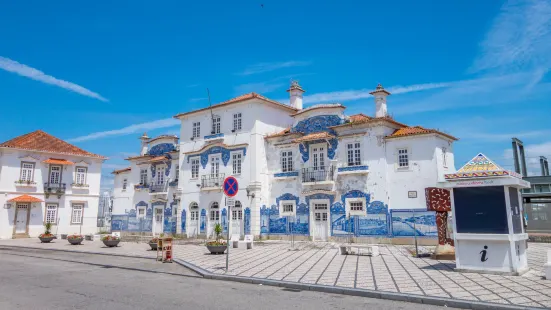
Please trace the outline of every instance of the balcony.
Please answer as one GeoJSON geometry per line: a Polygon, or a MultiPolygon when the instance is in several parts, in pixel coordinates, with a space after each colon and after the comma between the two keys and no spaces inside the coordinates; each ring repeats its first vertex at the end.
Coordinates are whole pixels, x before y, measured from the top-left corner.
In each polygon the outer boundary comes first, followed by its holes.
{"type": "Polygon", "coordinates": [[[145,190],[149,188],[149,186],[146,182],[146,184],[140,184],[142,183],[134,185],[134,190],[136,191],[140,191],[145,190]]]}
{"type": "Polygon", "coordinates": [[[323,170],[316,168],[302,168],[302,183],[323,184],[332,184],[334,181],[334,166],[329,166],[331,167],[327,167],[323,170]]]}
{"type": "Polygon", "coordinates": [[[361,164],[363,165],[355,165],[338,167],[337,169],[337,173],[338,175],[355,174],[368,174],[369,172],[369,167],[366,165],[361,164]]]}
{"type": "Polygon", "coordinates": [[[81,189],[88,189],[90,185],[86,184],[73,183],[72,185],[71,183],[72,188],[81,189]]]}
{"type": "Polygon", "coordinates": [[[58,198],[61,198],[62,195],[65,194],[66,190],[66,184],[64,183],[44,183],[44,191],[46,199],[47,197],[48,199],[50,195],[57,195],[58,198]]]}
{"type": "Polygon", "coordinates": [[[168,191],[168,183],[164,183],[162,184],[151,184],[149,187],[149,193],[152,194],[158,194],[167,193],[168,191]]]}
{"type": "Polygon", "coordinates": [[[201,178],[201,190],[220,190],[224,181],[225,177],[225,174],[221,173],[222,174],[213,174],[203,175],[201,178]]]}
{"type": "Polygon", "coordinates": [[[36,188],[37,185],[36,182],[24,180],[19,180],[15,181],[15,186],[18,187],[36,188]]]}
{"type": "Polygon", "coordinates": [[[178,187],[178,183],[179,183],[178,179],[174,179],[176,180],[169,182],[169,187],[178,187]]]}

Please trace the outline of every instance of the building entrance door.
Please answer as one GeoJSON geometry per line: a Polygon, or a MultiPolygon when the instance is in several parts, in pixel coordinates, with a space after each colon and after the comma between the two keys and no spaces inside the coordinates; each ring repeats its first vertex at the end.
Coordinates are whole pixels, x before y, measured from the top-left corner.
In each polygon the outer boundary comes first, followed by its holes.
{"type": "Polygon", "coordinates": [[[156,209],[155,207],[155,222],[154,231],[155,235],[158,235],[162,233],[163,231],[163,208],[161,207],[162,208],[157,207],[156,209]]]}
{"type": "Polygon", "coordinates": [[[18,234],[23,234],[27,233],[27,219],[29,208],[30,207],[26,204],[19,204],[17,205],[16,224],[15,233],[18,234]]]}
{"type": "Polygon", "coordinates": [[[241,203],[239,201],[235,201],[235,206],[231,208],[231,217],[232,215],[231,222],[232,226],[231,233],[232,235],[236,235],[239,234],[240,236],[244,236],[243,215],[243,211],[241,203]]]}
{"type": "Polygon", "coordinates": [[[189,231],[188,236],[191,237],[196,237],[199,233],[199,210],[198,205],[194,204],[190,207],[190,215],[189,228],[188,226],[189,231]]]}
{"type": "Polygon", "coordinates": [[[313,208],[314,216],[314,241],[327,241],[328,237],[328,203],[315,203],[313,208]]]}
{"type": "Polygon", "coordinates": [[[209,237],[214,237],[215,233],[214,229],[216,224],[220,223],[220,212],[219,205],[217,202],[213,202],[211,205],[209,213],[209,217],[207,235],[209,237]]]}

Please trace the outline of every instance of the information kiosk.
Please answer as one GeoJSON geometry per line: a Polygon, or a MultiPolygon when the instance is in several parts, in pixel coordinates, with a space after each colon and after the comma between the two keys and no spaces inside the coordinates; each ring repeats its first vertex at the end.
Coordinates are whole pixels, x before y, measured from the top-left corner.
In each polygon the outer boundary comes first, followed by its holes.
{"type": "Polygon", "coordinates": [[[444,186],[450,189],[456,257],[456,270],[461,271],[468,271],[514,275],[522,274],[528,270],[526,252],[528,235],[524,230],[522,219],[522,209],[520,189],[529,188],[531,183],[522,180],[521,176],[514,172],[505,170],[482,154],[479,154],[455,173],[445,175],[446,182],[444,186]]]}

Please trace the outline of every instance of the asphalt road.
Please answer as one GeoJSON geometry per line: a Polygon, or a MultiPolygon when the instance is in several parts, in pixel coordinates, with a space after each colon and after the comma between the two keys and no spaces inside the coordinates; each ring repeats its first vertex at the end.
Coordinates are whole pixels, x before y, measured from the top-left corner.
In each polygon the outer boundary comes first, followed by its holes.
{"type": "Polygon", "coordinates": [[[151,260],[37,250],[15,250],[0,248],[0,309],[132,309],[214,309],[218,310],[235,309],[317,309],[348,309],[373,308],[378,310],[391,309],[436,309],[441,307],[419,304],[297,290],[222,281],[206,280],[178,264],[165,264],[151,260]]]}

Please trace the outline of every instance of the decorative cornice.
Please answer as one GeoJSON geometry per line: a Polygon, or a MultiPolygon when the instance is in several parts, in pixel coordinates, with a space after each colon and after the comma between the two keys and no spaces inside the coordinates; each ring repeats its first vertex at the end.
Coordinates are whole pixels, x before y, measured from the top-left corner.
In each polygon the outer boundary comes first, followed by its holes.
{"type": "Polygon", "coordinates": [[[205,141],[206,140],[209,139],[222,138],[224,137],[224,133],[217,133],[219,134],[215,134],[204,136],[205,141]]]}
{"type": "Polygon", "coordinates": [[[274,176],[276,178],[281,178],[294,177],[298,177],[299,173],[298,171],[290,171],[292,172],[287,172],[275,173],[274,176]]]}

